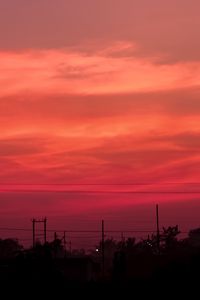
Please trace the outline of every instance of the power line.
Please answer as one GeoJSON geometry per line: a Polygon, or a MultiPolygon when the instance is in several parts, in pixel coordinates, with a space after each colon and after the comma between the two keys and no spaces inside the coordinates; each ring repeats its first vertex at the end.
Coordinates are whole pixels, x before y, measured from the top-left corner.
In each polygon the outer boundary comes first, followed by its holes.
{"type": "MultiPolygon", "coordinates": [[[[56,232],[61,233],[65,232],[69,234],[70,233],[97,233],[101,234],[102,231],[100,230],[66,230],[48,229],[47,232],[56,232]]],[[[142,233],[156,233],[156,230],[150,230],[152,229],[146,230],[126,230],[120,229],[122,230],[105,230],[105,233],[142,233]]],[[[0,227],[0,231],[23,231],[30,232],[33,230],[31,229],[22,228],[18,228],[12,227],[13,228],[4,227],[0,227]]],[[[189,233],[189,231],[181,231],[181,233],[189,233]]],[[[83,236],[79,238],[86,238],[88,237],[83,236]]],[[[44,231],[39,229],[38,229],[38,231],[44,231]]],[[[73,239],[73,236],[70,236],[70,238],[72,237],[73,239]]],[[[75,235],[74,238],[76,238],[75,235]]],[[[80,237],[76,237],[78,238],[80,237]]]]}
{"type": "Polygon", "coordinates": [[[32,229],[20,228],[12,228],[8,227],[10,228],[6,227],[1,227],[0,230],[3,231],[1,230],[10,231],[28,231],[28,232],[32,231],[32,229]]]}
{"type": "Polygon", "coordinates": [[[86,190],[88,191],[82,190],[73,191],[67,190],[63,191],[53,190],[55,191],[45,190],[15,190],[1,189],[0,192],[20,193],[45,193],[49,192],[54,193],[60,193],[58,194],[66,193],[75,194],[73,193],[88,194],[200,194],[200,191],[96,191],[86,190]]]}
{"type": "Polygon", "coordinates": [[[139,182],[135,183],[0,183],[0,186],[6,185],[7,186],[39,186],[37,185],[44,186],[86,186],[126,186],[130,186],[149,185],[175,185],[179,184],[182,185],[200,185],[200,182],[142,182],[139,182]]]}

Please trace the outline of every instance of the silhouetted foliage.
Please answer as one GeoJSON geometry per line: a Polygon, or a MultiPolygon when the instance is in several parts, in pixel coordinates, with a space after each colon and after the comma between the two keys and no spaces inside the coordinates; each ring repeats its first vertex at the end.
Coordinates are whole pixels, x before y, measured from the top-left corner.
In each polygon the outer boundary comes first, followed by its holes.
{"type": "Polygon", "coordinates": [[[73,256],[82,257],[86,255],[85,251],[82,247],[82,249],[74,249],[71,254],[73,256]]]}
{"type": "Polygon", "coordinates": [[[173,227],[170,226],[166,228],[164,227],[163,226],[163,230],[160,236],[160,240],[162,244],[162,247],[166,250],[172,249],[173,248],[177,245],[178,241],[177,238],[180,233],[179,228],[178,230],[178,225],[177,225],[173,227]]]}
{"type": "Polygon", "coordinates": [[[23,249],[23,246],[19,244],[18,240],[14,239],[0,239],[0,259],[11,258],[15,257],[18,252],[23,249]]]}
{"type": "Polygon", "coordinates": [[[188,236],[188,240],[191,245],[196,247],[200,247],[200,228],[195,229],[191,230],[190,229],[188,236]]]}
{"type": "Polygon", "coordinates": [[[189,232],[188,237],[181,239],[179,237],[180,231],[177,225],[176,226],[163,227],[159,235],[159,246],[158,243],[158,236],[154,233],[145,239],[139,240],[133,237],[123,238],[119,241],[112,238],[104,240],[105,269],[104,278],[102,275],[102,241],[88,256],[84,249],[73,250],[70,252],[65,250],[63,240],[55,238],[52,242],[48,242],[44,244],[37,242],[34,248],[24,250],[17,240],[10,239],[0,240],[0,280],[22,280],[24,283],[30,281],[43,283],[44,279],[47,284],[55,282],[70,284],[92,281],[102,284],[102,279],[114,284],[118,286],[130,283],[130,287],[135,283],[143,285],[147,283],[154,285],[155,283],[166,286],[176,286],[179,282],[193,286],[194,282],[198,282],[200,265],[200,228],[194,229],[189,232]]]}

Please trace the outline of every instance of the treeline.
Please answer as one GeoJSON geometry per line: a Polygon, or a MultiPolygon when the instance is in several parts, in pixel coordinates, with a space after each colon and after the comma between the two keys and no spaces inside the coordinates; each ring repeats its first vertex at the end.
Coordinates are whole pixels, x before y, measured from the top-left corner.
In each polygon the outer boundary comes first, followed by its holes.
{"type": "MultiPolygon", "coordinates": [[[[105,259],[110,260],[116,256],[118,252],[122,252],[126,254],[148,254],[161,255],[179,252],[179,253],[191,251],[195,251],[200,249],[200,228],[190,230],[187,237],[180,239],[178,235],[182,234],[177,225],[175,226],[163,227],[160,233],[154,233],[143,239],[138,240],[134,237],[123,238],[119,241],[113,238],[105,239],[103,247],[105,259]]],[[[63,240],[56,237],[53,241],[43,244],[39,241],[37,241],[34,248],[24,249],[23,245],[16,239],[0,239],[0,259],[7,259],[29,254],[35,255],[35,257],[62,258],[73,256],[89,256],[95,259],[101,258],[102,252],[102,240],[98,245],[94,245],[95,248],[86,253],[85,249],[77,249],[71,250],[67,249],[63,242],[63,240]]]]}
{"type": "Polygon", "coordinates": [[[123,238],[119,241],[112,238],[105,240],[103,246],[101,241],[87,254],[84,249],[70,251],[66,248],[61,239],[56,238],[54,241],[43,244],[37,242],[34,248],[24,249],[17,240],[11,239],[0,239],[0,280],[16,281],[21,280],[27,282],[31,281],[44,282],[44,278],[46,283],[53,282],[61,283],[72,282],[105,282],[118,283],[124,285],[129,284],[134,285],[157,284],[161,285],[165,282],[172,284],[197,284],[200,278],[199,272],[200,268],[200,228],[189,231],[188,236],[182,239],[179,239],[180,231],[177,225],[172,227],[162,228],[159,234],[152,234],[144,239],[138,240],[133,237],[123,238]],[[101,250],[104,249],[104,256],[101,250]]]}

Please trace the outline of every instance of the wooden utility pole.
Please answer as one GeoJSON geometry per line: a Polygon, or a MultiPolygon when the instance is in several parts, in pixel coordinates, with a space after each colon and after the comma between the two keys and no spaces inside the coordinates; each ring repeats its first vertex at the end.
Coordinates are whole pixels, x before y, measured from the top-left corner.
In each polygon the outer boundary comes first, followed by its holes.
{"type": "Polygon", "coordinates": [[[46,218],[43,220],[44,224],[44,242],[46,245],[47,239],[47,218],[46,218]]]}
{"type": "Polygon", "coordinates": [[[104,279],[105,271],[105,227],[104,220],[102,220],[102,276],[104,279]]]}
{"type": "Polygon", "coordinates": [[[36,223],[43,223],[43,234],[44,240],[43,238],[44,244],[47,242],[47,218],[45,218],[41,220],[40,219],[38,220],[34,218],[33,220],[32,218],[32,234],[33,244],[33,248],[35,247],[36,239],[36,223]]]}
{"type": "Polygon", "coordinates": [[[35,226],[36,220],[34,219],[32,219],[32,241],[33,239],[32,243],[33,249],[35,246],[35,226]]]}
{"type": "Polygon", "coordinates": [[[63,241],[64,243],[64,255],[66,258],[67,253],[66,246],[66,232],[64,231],[63,241]]]}
{"type": "Polygon", "coordinates": [[[69,243],[69,247],[70,255],[72,255],[72,243],[70,239],[69,243]]]}
{"type": "Polygon", "coordinates": [[[159,207],[157,203],[156,208],[156,218],[157,232],[157,248],[159,254],[160,252],[160,235],[159,220],[159,207]]]}

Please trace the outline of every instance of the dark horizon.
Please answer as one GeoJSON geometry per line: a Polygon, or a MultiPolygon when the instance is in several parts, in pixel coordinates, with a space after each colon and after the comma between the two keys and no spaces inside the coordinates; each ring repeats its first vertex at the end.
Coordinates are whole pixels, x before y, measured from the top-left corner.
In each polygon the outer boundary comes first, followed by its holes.
{"type": "MultiPolygon", "coordinates": [[[[10,222],[12,219],[12,223],[9,222],[9,217],[7,214],[0,222],[0,237],[5,238],[16,238],[26,247],[30,247],[32,244],[32,218],[40,219],[47,218],[47,241],[53,241],[55,231],[60,238],[65,231],[67,236],[68,242],[71,241],[74,249],[79,248],[83,248],[86,250],[94,248],[101,238],[101,220],[105,220],[105,230],[107,233],[106,237],[121,240],[122,235],[125,237],[131,236],[140,240],[147,237],[148,235],[156,232],[156,207],[155,203],[149,204],[138,205],[130,208],[128,216],[126,210],[124,211],[120,208],[115,216],[111,210],[110,214],[112,219],[107,215],[99,212],[99,215],[88,215],[83,218],[83,216],[65,216],[63,215],[59,216],[42,214],[38,215],[36,214],[29,217],[24,217],[18,216],[16,223],[12,216],[10,216],[10,222]]],[[[181,233],[180,238],[186,237],[190,230],[199,227],[200,203],[196,200],[188,205],[187,201],[183,203],[165,203],[159,204],[159,218],[160,228],[178,225],[181,233]],[[188,218],[193,210],[193,219],[188,218]],[[192,207],[191,212],[187,209],[192,207]]],[[[36,229],[41,233],[43,229],[39,224],[36,229]]]]}

